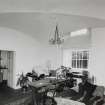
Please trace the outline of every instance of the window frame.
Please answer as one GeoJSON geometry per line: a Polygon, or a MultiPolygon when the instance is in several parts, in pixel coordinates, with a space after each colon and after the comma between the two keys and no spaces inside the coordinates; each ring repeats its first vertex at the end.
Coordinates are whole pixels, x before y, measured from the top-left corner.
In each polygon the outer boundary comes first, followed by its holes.
{"type": "MultiPolygon", "coordinates": [[[[89,53],[90,53],[89,49],[82,49],[81,50],[80,49],[78,50],[77,48],[76,50],[71,50],[71,67],[72,67],[72,69],[80,69],[80,70],[87,70],[89,68],[89,56],[91,55],[89,53]],[[75,52],[77,57],[77,54],[80,54],[80,51],[82,53],[82,58],[79,57],[78,59],[77,58],[73,59],[73,56],[72,55],[73,55],[73,52],[75,52]],[[79,61],[83,62],[83,61],[87,60],[87,67],[85,68],[82,66],[81,65],[84,65],[80,63],[79,61]],[[86,59],[83,58],[84,57],[84,52],[86,52],[87,53],[87,58],[86,59]],[[76,67],[74,67],[72,66],[73,64],[72,64],[74,60],[76,63],[75,65],[76,65],[76,67]],[[77,63],[79,62],[79,67],[77,63]],[[77,67],[78,66],[78,67],[77,67]]],[[[80,56],[80,55],[79,55],[80,56]]]]}

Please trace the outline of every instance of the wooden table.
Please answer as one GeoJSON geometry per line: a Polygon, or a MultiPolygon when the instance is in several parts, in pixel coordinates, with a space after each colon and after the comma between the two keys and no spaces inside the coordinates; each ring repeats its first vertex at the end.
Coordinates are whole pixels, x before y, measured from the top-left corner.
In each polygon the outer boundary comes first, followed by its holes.
{"type": "Polygon", "coordinates": [[[40,102],[43,97],[43,105],[44,105],[47,94],[48,89],[49,85],[51,85],[50,81],[46,80],[41,80],[34,82],[30,82],[29,85],[32,90],[33,97],[33,101],[34,105],[40,105],[40,102]]]}
{"type": "Polygon", "coordinates": [[[46,80],[41,80],[33,82],[30,82],[29,85],[31,87],[33,95],[33,99],[34,105],[40,105],[40,100],[42,99],[40,99],[42,96],[43,100],[42,98],[43,102],[43,105],[44,105],[47,95],[47,92],[52,89],[54,92],[53,91],[53,96],[54,96],[56,89],[57,85],[58,85],[66,81],[64,80],[59,79],[61,80],[56,79],[58,80],[54,80],[44,79],[46,80]]]}

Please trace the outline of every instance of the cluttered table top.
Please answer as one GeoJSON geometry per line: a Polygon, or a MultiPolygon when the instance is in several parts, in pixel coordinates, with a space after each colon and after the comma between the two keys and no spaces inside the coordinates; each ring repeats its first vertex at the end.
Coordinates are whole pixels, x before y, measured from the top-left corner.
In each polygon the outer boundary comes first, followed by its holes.
{"type": "Polygon", "coordinates": [[[35,81],[34,82],[30,82],[29,85],[30,85],[37,88],[49,86],[47,85],[54,85],[58,83],[63,82],[66,80],[64,79],[51,79],[47,78],[47,79],[35,81]]]}
{"type": "Polygon", "coordinates": [[[34,87],[37,88],[45,87],[52,84],[50,82],[49,80],[37,80],[39,81],[31,82],[30,81],[29,85],[34,87]]]}

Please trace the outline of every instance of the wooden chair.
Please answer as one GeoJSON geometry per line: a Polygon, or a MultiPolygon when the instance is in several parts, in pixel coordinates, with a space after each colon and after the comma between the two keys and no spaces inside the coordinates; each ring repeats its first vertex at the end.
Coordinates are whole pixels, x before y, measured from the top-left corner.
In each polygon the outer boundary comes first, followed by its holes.
{"type": "Polygon", "coordinates": [[[94,102],[93,105],[96,105],[97,103],[104,100],[104,91],[105,91],[105,89],[104,86],[97,86],[94,92],[93,92],[93,97],[91,98],[91,100],[95,100],[94,102]],[[96,100],[95,99],[96,99],[96,100]]]}

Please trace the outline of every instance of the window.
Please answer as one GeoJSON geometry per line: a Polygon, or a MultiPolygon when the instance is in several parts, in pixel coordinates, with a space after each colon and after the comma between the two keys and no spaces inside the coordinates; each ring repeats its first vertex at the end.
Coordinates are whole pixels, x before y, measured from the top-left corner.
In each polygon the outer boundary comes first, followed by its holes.
{"type": "Polygon", "coordinates": [[[79,36],[83,35],[87,35],[89,31],[88,29],[82,29],[72,32],[71,33],[71,37],[79,36]]]}
{"type": "Polygon", "coordinates": [[[89,55],[89,51],[72,51],[72,68],[82,68],[80,69],[84,68],[82,69],[88,69],[88,65],[89,55]]]}

